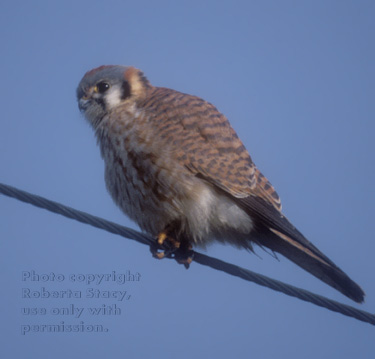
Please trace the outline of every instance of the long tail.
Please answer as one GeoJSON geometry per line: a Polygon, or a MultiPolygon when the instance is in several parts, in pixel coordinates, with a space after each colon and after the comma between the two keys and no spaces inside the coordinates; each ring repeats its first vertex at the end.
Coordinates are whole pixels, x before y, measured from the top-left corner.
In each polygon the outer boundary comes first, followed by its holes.
{"type": "Polygon", "coordinates": [[[364,301],[364,291],[327,257],[317,249],[314,245],[304,238],[302,234],[294,228],[293,236],[285,234],[270,227],[268,233],[263,233],[260,237],[260,244],[270,249],[283,255],[313,275],[339,291],[353,300],[360,303],[364,301]]]}

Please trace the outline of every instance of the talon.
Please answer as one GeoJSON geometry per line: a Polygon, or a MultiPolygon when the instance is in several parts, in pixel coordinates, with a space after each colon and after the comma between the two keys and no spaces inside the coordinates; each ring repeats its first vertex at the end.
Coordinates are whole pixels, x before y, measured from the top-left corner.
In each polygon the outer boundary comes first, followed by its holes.
{"type": "Polygon", "coordinates": [[[189,269],[191,262],[192,264],[193,258],[191,257],[189,257],[185,259],[176,259],[177,263],[182,264],[184,265],[186,269],[189,269]]]}
{"type": "Polygon", "coordinates": [[[191,248],[193,247],[190,244],[188,248],[188,249],[181,250],[183,249],[177,250],[174,254],[174,259],[178,262],[176,263],[182,264],[184,265],[186,269],[188,269],[193,260],[194,253],[191,248]]]}

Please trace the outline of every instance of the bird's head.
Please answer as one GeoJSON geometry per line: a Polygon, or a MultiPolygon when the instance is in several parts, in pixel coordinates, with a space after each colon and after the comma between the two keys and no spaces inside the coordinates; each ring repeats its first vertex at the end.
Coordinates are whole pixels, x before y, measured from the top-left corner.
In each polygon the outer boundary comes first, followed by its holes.
{"type": "Polygon", "coordinates": [[[104,65],[87,72],[81,80],[77,89],[77,98],[80,111],[84,114],[88,121],[96,128],[107,114],[121,105],[132,104],[137,99],[141,98],[145,93],[150,84],[141,71],[133,67],[129,67],[117,65],[104,65]]]}

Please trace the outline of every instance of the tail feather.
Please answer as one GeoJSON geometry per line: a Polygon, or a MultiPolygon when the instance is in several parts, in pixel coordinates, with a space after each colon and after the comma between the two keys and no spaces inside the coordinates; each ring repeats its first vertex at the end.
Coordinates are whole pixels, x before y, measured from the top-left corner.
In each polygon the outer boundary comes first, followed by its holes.
{"type": "Polygon", "coordinates": [[[364,294],[363,290],[326,256],[321,252],[310,242],[290,223],[286,217],[271,204],[258,196],[249,196],[245,198],[236,199],[238,205],[244,209],[254,221],[256,241],[257,243],[283,255],[307,271],[353,300],[360,303],[364,301],[364,294]]]}
{"type": "Polygon", "coordinates": [[[264,233],[260,238],[260,244],[272,250],[281,254],[316,277],[339,291],[346,296],[359,303],[364,302],[364,293],[360,286],[352,280],[338,267],[307,240],[302,241],[299,235],[298,241],[274,229],[270,228],[268,234],[264,233]]]}

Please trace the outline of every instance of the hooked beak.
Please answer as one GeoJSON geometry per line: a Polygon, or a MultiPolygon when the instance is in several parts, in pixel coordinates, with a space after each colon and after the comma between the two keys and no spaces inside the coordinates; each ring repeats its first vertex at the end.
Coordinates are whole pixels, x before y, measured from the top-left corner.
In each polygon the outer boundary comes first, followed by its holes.
{"type": "Polygon", "coordinates": [[[92,87],[84,88],[79,87],[77,90],[78,104],[79,110],[84,113],[90,104],[93,98],[93,96],[95,92],[96,87],[92,87]]]}
{"type": "Polygon", "coordinates": [[[78,103],[79,109],[81,112],[85,112],[87,108],[88,107],[90,102],[90,98],[86,95],[85,95],[79,99],[78,103]]]}

